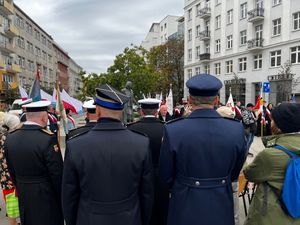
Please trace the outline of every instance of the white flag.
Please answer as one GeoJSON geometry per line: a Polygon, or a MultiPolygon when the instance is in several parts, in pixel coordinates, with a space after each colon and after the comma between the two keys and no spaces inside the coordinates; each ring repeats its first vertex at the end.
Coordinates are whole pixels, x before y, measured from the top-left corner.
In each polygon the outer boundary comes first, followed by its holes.
{"type": "Polygon", "coordinates": [[[173,99],[172,88],[170,88],[169,94],[166,99],[166,103],[168,110],[169,113],[172,117],[173,113],[173,99]]]}
{"type": "Polygon", "coordinates": [[[228,100],[226,106],[231,108],[231,109],[235,114],[235,108],[233,98],[231,93],[230,91],[230,95],[228,100]]]}
{"type": "Polygon", "coordinates": [[[28,98],[28,94],[26,92],[24,88],[19,85],[19,92],[21,96],[22,99],[25,98],[27,99],[28,98]]]}

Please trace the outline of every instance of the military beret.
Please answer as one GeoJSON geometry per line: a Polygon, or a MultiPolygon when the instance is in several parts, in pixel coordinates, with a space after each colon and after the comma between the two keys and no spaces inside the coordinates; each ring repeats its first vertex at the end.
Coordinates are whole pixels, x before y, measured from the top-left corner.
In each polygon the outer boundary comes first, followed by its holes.
{"type": "Polygon", "coordinates": [[[211,75],[207,74],[201,74],[194,76],[187,81],[186,84],[186,85],[189,89],[189,91],[190,95],[195,96],[217,96],[219,92],[219,91],[222,87],[223,86],[221,81],[217,78],[211,75]]]}
{"type": "Polygon", "coordinates": [[[159,107],[159,103],[160,105],[161,101],[156,99],[150,98],[146,98],[148,99],[142,99],[137,102],[140,104],[142,109],[158,109],[159,107]]]}
{"type": "Polygon", "coordinates": [[[101,85],[97,88],[96,89],[96,93],[95,104],[100,106],[106,108],[114,110],[121,110],[124,108],[124,104],[129,100],[129,97],[125,94],[119,91],[107,84],[103,84],[105,85],[101,85]]]}

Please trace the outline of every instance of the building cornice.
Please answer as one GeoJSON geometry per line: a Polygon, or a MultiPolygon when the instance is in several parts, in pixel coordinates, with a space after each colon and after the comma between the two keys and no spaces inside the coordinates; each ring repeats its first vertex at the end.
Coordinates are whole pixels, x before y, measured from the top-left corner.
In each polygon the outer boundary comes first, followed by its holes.
{"type": "Polygon", "coordinates": [[[184,11],[185,10],[189,8],[197,2],[201,2],[199,0],[195,0],[193,1],[184,7],[184,11]]]}

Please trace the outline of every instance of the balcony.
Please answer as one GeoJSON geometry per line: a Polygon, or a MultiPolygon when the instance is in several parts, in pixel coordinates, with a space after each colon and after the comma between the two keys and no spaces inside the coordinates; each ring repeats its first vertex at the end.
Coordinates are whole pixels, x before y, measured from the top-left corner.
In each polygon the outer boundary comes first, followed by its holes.
{"type": "Polygon", "coordinates": [[[17,27],[12,24],[8,25],[10,26],[6,26],[4,27],[5,33],[6,35],[10,37],[14,37],[19,35],[19,31],[18,31],[17,27]]]}
{"type": "Polygon", "coordinates": [[[247,43],[247,47],[249,51],[255,51],[262,50],[263,48],[263,43],[264,39],[260,38],[255,38],[257,39],[248,40],[247,43]]]}
{"type": "Polygon", "coordinates": [[[6,64],[5,67],[6,71],[10,73],[20,73],[21,71],[21,69],[19,65],[15,64],[6,64]]]}
{"type": "Polygon", "coordinates": [[[210,17],[211,15],[211,9],[210,7],[207,7],[200,9],[198,12],[199,17],[203,19],[206,19],[210,17]]]}
{"type": "Polygon", "coordinates": [[[202,53],[204,54],[200,54],[200,62],[205,63],[206,63],[210,61],[210,53],[202,53]]]}
{"type": "Polygon", "coordinates": [[[199,36],[200,40],[205,41],[211,40],[210,39],[210,31],[208,30],[206,30],[201,32],[200,31],[199,36]]]}
{"type": "Polygon", "coordinates": [[[4,51],[5,52],[10,54],[15,52],[15,49],[12,44],[11,44],[7,42],[0,42],[0,50],[4,51]]]}
{"type": "Polygon", "coordinates": [[[253,23],[264,19],[264,8],[256,8],[248,12],[248,21],[253,23]]]}
{"type": "Polygon", "coordinates": [[[14,10],[13,3],[11,2],[9,2],[5,0],[0,0],[0,11],[8,15],[10,15],[14,14],[14,10]]]}

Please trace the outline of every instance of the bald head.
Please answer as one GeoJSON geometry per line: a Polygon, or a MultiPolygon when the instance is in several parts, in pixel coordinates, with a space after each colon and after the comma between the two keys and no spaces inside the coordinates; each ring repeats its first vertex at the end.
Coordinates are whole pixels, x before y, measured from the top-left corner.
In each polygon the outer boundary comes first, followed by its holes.
{"type": "Polygon", "coordinates": [[[162,105],[160,108],[160,113],[162,116],[166,116],[168,111],[167,105],[162,105]]]}

